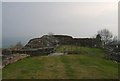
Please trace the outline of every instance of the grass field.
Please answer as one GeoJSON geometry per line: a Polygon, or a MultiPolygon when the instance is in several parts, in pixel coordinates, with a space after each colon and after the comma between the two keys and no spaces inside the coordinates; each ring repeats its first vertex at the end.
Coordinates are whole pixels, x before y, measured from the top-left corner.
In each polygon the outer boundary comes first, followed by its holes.
{"type": "MultiPolygon", "coordinates": [[[[104,52],[100,49],[95,48],[79,47],[77,50],[81,50],[80,54],[60,55],[62,56],[46,56],[28,57],[23,59],[19,61],[9,65],[4,68],[3,69],[3,79],[117,79],[118,77],[118,64],[114,62],[109,60],[105,60],[103,57],[104,52]]],[[[57,48],[56,49],[57,52],[61,50],[64,47],[62,46],[57,48]]],[[[76,50],[76,48],[72,47],[75,49],[76,50]]],[[[69,47],[70,46],[66,47],[69,48],[69,47]]]]}

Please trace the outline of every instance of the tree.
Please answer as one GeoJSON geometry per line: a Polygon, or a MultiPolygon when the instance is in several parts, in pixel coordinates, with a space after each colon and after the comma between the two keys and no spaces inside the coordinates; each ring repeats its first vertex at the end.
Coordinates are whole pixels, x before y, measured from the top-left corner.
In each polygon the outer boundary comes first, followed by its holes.
{"type": "Polygon", "coordinates": [[[55,34],[53,32],[49,32],[48,34],[49,36],[53,36],[55,34]]]}
{"type": "Polygon", "coordinates": [[[96,39],[101,40],[101,38],[100,34],[97,34],[96,37],[96,39]]]}
{"type": "Polygon", "coordinates": [[[15,46],[12,46],[12,50],[20,50],[23,46],[21,42],[17,42],[15,46]]]}
{"type": "Polygon", "coordinates": [[[102,41],[104,46],[109,44],[109,43],[111,40],[113,36],[111,32],[107,29],[103,29],[99,31],[98,30],[98,34],[100,34],[101,38],[102,41]]]}
{"type": "Polygon", "coordinates": [[[116,36],[114,36],[112,42],[112,44],[118,44],[118,37],[116,36]]]}

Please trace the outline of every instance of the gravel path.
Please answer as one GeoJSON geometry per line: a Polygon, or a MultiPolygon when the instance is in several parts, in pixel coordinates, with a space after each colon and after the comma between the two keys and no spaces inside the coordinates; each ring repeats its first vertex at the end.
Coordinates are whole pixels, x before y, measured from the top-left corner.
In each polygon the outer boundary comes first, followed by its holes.
{"type": "Polygon", "coordinates": [[[52,53],[47,56],[53,56],[62,55],[66,55],[63,53],[52,53]]]}

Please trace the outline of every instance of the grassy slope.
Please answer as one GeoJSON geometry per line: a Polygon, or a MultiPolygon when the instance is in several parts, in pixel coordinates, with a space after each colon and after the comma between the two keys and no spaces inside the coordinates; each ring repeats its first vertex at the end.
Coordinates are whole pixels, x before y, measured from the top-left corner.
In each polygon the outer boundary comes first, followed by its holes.
{"type": "MultiPolygon", "coordinates": [[[[58,78],[67,79],[74,79],[72,78],[81,79],[100,79],[107,78],[109,79],[118,78],[118,65],[112,61],[106,60],[103,57],[103,51],[99,49],[94,48],[78,47],[73,47],[74,50],[81,50],[80,54],[75,55],[73,54],[69,55],[57,56],[44,57],[46,56],[38,57],[29,57],[12,64],[11,64],[7,66],[3,69],[3,78],[7,78],[22,79],[20,78],[29,79],[41,79],[45,78],[50,79],[60,79],[58,78]]],[[[60,52],[63,47],[64,46],[61,46],[56,49],[57,53],[59,50],[60,52]]],[[[64,47],[71,48],[70,46],[66,46],[64,47]]]]}

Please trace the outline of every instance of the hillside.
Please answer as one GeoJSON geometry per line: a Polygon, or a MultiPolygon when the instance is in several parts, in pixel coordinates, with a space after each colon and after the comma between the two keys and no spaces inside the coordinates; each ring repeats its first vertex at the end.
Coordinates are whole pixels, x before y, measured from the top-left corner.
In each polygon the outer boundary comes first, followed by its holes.
{"type": "Polygon", "coordinates": [[[104,52],[100,49],[96,48],[78,47],[72,46],[60,46],[55,49],[56,52],[61,52],[64,47],[68,49],[67,50],[71,49],[75,51],[80,51],[80,54],[73,54],[57,56],[43,56],[31,57],[25,58],[19,61],[12,64],[8,65],[4,68],[3,69],[3,79],[43,79],[47,78],[48,79],[113,79],[118,78],[118,64],[114,62],[109,60],[106,60],[102,57],[104,56],[104,52]]]}

